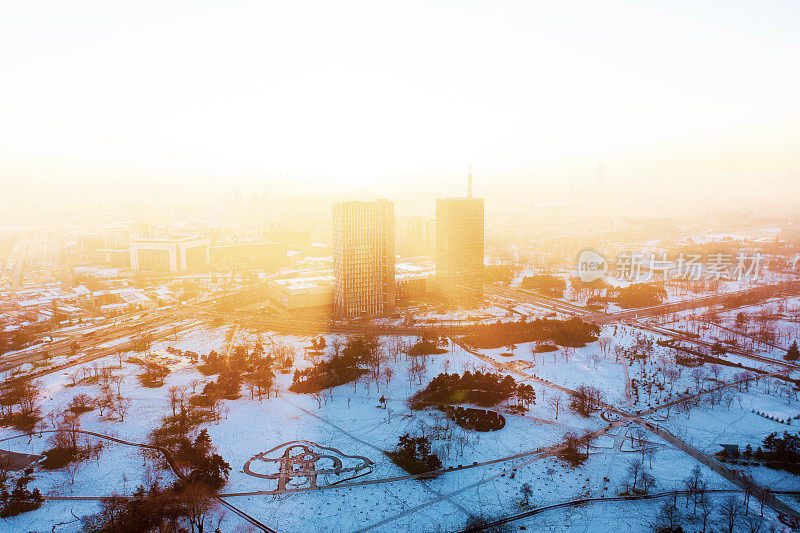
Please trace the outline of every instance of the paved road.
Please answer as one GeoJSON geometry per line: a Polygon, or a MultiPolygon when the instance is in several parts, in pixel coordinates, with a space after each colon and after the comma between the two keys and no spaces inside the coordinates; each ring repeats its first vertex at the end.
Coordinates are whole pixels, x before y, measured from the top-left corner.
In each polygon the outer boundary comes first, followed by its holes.
{"type": "MultiPolygon", "coordinates": [[[[4,384],[11,384],[21,381],[25,381],[38,378],[63,371],[74,366],[134,349],[139,342],[134,338],[129,339],[131,340],[103,348],[95,348],[88,351],[85,355],[71,359],[61,364],[51,366],[14,378],[5,380],[4,384]]],[[[182,323],[181,326],[154,333],[150,332],[152,341],[171,335],[175,332],[180,332],[197,327],[201,322],[194,322],[182,323]]],[[[102,344],[121,338],[122,337],[114,337],[107,341],[103,342],[102,344]]]]}
{"type": "MultiPolygon", "coordinates": [[[[711,351],[716,343],[709,342],[692,336],[689,334],[656,325],[646,324],[636,321],[628,321],[628,325],[644,330],[674,339],[682,342],[686,342],[697,345],[711,351]]],[[[780,359],[768,356],[744,349],[725,346],[726,352],[760,362],[770,364],[778,365],[789,370],[800,370],[800,365],[780,359]]]]}
{"type": "MultiPolygon", "coordinates": [[[[182,318],[224,319],[239,324],[290,333],[315,334],[326,332],[336,333],[416,336],[428,332],[448,336],[465,334],[467,330],[465,326],[449,326],[433,327],[380,325],[326,322],[303,320],[285,316],[268,316],[238,315],[214,310],[219,299],[235,297],[237,293],[252,290],[248,288],[234,293],[223,291],[195,300],[190,306],[162,308],[129,318],[123,318],[120,322],[91,335],[78,333],[52,344],[38,346],[4,357],[0,364],[0,372],[28,363],[55,356],[68,355],[73,352],[72,342],[81,336],[82,351],[90,351],[93,347],[139,333],[152,333],[182,318]]],[[[797,292],[800,288],[800,282],[787,282],[782,284],[751,289],[735,293],[716,295],[611,314],[598,313],[562,300],[546,297],[525,289],[500,287],[495,285],[486,285],[486,292],[516,301],[537,305],[599,324],[615,323],[638,317],[669,313],[723,302],[733,294],[746,294],[763,296],[782,291],[797,292]]],[[[764,362],[779,362],[774,359],[742,351],[737,354],[764,362]]],[[[676,336],[682,340],[698,342],[672,332],[657,331],[661,334],[676,336]]],[[[645,329],[654,327],[635,323],[632,326],[645,329]]],[[[67,366],[85,362],[84,358],[67,366]]],[[[90,360],[98,358],[89,354],[90,360]]]]}
{"type": "MultiPolygon", "coordinates": [[[[119,340],[129,336],[146,335],[156,335],[159,331],[183,320],[195,320],[202,317],[213,318],[212,313],[219,299],[235,297],[238,293],[251,290],[247,288],[242,291],[217,291],[206,296],[190,300],[182,305],[170,305],[144,311],[107,319],[100,323],[94,322],[69,332],[62,338],[48,344],[40,344],[0,356],[0,373],[26,363],[30,363],[51,357],[73,354],[73,343],[77,342],[81,351],[90,351],[96,346],[119,340]]],[[[42,336],[57,336],[59,332],[48,332],[42,336]]],[[[172,331],[166,331],[163,335],[168,335],[172,331]]]]}
{"type": "Polygon", "coordinates": [[[38,361],[47,358],[73,354],[72,342],[78,342],[79,350],[86,351],[95,346],[119,340],[127,337],[143,334],[167,327],[179,320],[189,318],[194,314],[191,310],[169,307],[152,312],[123,318],[115,321],[109,319],[105,324],[98,325],[87,325],[83,331],[71,332],[64,338],[50,344],[42,344],[31,347],[9,354],[4,355],[0,364],[0,371],[4,371],[26,363],[38,361]]]}
{"type": "Polygon", "coordinates": [[[756,299],[766,299],[783,293],[796,294],[800,293],[800,281],[786,281],[777,284],[760,286],[744,290],[718,294],[663,304],[646,308],[628,310],[610,315],[617,321],[625,320],[631,318],[638,318],[666,314],[670,314],[682,311],[721,304],[725,303],[736,297],[748,297],[756,299]]]}
{"type": "Polygon", "coordinates": [[[614,313],[606,313],[596,312],[560,299],[548,297],[529,290],[518,288],[509,288],[492,285],[486,287],[487,294],[492,294],[514,300],[523,303],[538,305],[552,310],[579,317],[599,325],[617,323],[632,319],[676,313],[682,311],[712,306],[724,303],[735,297],[769,298],[782,293],[800,294],[800,281],[788,281],[777,284],[768,285],[726,293],[717,294],[656,305],[644,308],[631,309],[614,313]]]}

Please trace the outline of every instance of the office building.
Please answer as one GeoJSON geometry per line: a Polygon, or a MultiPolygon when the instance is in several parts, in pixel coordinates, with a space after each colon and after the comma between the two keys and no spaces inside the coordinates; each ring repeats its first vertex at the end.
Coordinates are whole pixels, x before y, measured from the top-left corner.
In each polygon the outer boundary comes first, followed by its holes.
{"type": "Polygon", "coordinates": [[[337,315],[344,317],[373,316],[394,312],[395,304],[395,250],[394,205],[386,199],[367,202],[353,201],[334,203],[332,209],[332,228],[334,291],[334,309],[337,315]]]}
{"type": "Polygon", "coordinates": [[[484,255],[484,203],[483,199],[469,197],[437,199],[436,206],[436,233],[435,248],[436,282],[438,293],[449,303],[460,305],[471,305],[483,299],[482,278],[484,255]]]}

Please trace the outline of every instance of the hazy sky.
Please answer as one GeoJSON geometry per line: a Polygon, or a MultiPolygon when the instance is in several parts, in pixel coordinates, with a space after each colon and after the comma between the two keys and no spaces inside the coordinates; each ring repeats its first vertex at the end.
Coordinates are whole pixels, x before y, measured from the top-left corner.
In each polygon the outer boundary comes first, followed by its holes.
{"type": "Polygon", "coordinates": [[[198,178],[271,180],[289,173],[297,183],[353,187],[369,182],[448,183],[461,186],[468,161],[486,189],[493,180],[511,176],[539,185],[550,179],[592,179],[598,161],[605,161],[608,179],[697,180],[777,180],[800,167],[800,1],[684,1],[408,2],[117,2],[99,1],[2,2],[0,21],[0,179],[5,184],[44,176],[61,181],[91,177],[115,180],[147,179],[185,183],[198,178]]]}

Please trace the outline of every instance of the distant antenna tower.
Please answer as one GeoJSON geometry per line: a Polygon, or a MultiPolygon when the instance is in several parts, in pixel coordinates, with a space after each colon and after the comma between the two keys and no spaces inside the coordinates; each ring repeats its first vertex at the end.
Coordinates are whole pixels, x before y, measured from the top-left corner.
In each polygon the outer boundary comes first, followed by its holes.
{"type": "Polygon", "coordinates": [[[471,163],[469,163],[468,180],[468,192],[467,196],[468,198],[472,198],[472,183],[473,183],[471,171],[471,163]]]}
{"type": "Polygon", "coordinates": [[[604,185],[605,179],[605,163],[601,161],[597,164],[595,180],[596,178],[596,184],[601,186],[604,185]]]}

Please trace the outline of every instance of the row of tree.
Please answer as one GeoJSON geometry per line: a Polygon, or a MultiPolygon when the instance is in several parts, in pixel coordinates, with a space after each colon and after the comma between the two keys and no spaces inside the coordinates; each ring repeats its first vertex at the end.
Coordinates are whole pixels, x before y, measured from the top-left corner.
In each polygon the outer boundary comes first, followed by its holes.
{"type": "Polygon", "coordinates": [[[477,371],[473,373],[466,370],[463,375],[442,373],[437,376],[422,390],[413,395],[410,400],[411,408],[420,409],[428,405],[470,403],[485,407],[492,406],[515,396],[524,407],[535,400],[535,393],[532,386],[525,384],[519,384],[509,375],[504,376],[494,373],[477,371]]]}
{"type": "Polygon", "coordinates": [[[470,332],[465,338],[468,343],[479,348],[496,348],[516,344],[538,341],[548,341],[562,346],[581,347],[597,340],[600,330],[600,326],[574,318],[564,320],[542,318],[529,321],[523,320],[516,322],[497,322],[493,324],[472,325],[470,332]]]}
{"type": "Polygon", "coordinates": [[[41,418],[41,410],[36,403],[41,392],[42,386],[41,382],[37,380],[16,379],[6,384],[0,391],[0,426],[10,426],[24,432],[31,432],[41,418]]]}
{"type": "Polygon", "coordinates": [[[661,284],[639,283],[635,283],[630,285],[622,287],[612,287],[607,290],[605,296],[595,296],[588,299],[586,304],[598,304],[606,302],[614,302],[624,308],[638,308],[654,306],[663,303],[667,297],[666,289],[661,284]]]}
{"type": "Polygon", "coordinates": [[[386,452],[393,462],[411,474],[421,474],[438,470],[442,468],[442,461],[436,454],[431,452],[431,443],[429,438],[424,436],[413,436],[405,434],[400,437],[396,448],[392,451],[386,452]]]}
{"type": "Polygon", "coordinates": [[[377,373],[380,373],[379,368],[382,355],[381,347],[376,337],[365,337],[360,336],[350,338],[343,348],[336,346],[333,354],[328,360],[319,360],[314,366],[295,372],[292,385],[288,389],[294,392],[307,393],[314,393],[353,381],[365,372],[361,365],[367,366],[373,369],[378,368],[377,373]]]}

